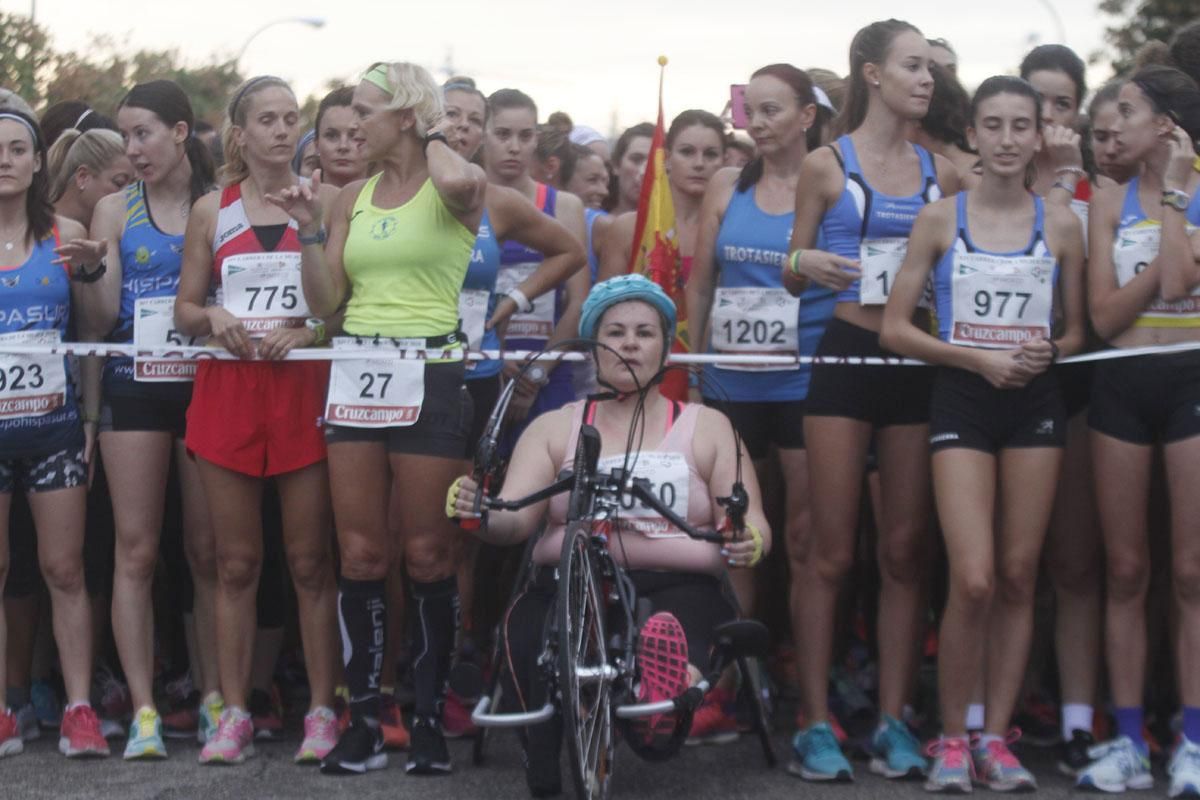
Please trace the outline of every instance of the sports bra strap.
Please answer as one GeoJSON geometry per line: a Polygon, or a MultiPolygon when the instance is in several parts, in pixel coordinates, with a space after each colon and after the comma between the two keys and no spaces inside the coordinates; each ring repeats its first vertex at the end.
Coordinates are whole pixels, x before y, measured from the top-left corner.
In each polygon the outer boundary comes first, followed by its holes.
{"type": "Polygon", "coordinates": [[[844,159],[838,148],[832,143],[825,145],[830,149],[844,174],[846,172],[846,168],[844,159]]]}
{"type": "MultiPolygon", "coordinates": [[[[676,400],[671,400],[668,410],[666,426],[664,434],[670,431],[683,411],[683,402],[676,400]]],[[[582,415],[583,423],[589,425],[594,424],[597,400],[589,397],[585,402],[584,410],[582,415]]]]}

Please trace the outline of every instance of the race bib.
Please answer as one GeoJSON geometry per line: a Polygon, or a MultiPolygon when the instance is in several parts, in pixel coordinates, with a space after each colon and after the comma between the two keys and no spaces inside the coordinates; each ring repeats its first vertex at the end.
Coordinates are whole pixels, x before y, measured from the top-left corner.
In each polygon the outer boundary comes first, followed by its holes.
{"type": "Polygon", "coordinates": [[[989,254],[956,252],[952,269],[953,316],[949,343],[978,347],[999,349],[1017,347],[1027,341],[1050,337],[1050,325],[1053,303],[1055,259],[1050,256],[998,256],[989,254]]]}
{"type": "MultiPolygon", "coordinates": [[[[798,356],[798,328],[800,300],[781,288],[753,287],[720,287],[716,290],[711,317],[711,342],[715,352],[742,355],[798,356]]],[[[774,371],[799,369],[798,365],[783,366],[717,365],[722,369],[745,371],[774,371]]]]}
{"type": "MultiPolygon", "coordinates": [[[[875,305],[885,305],[889,297],[896,278],[906,256],[908,237],[890,237],[884,238],[863,240],[860,245],[860,262],[861,268],[860,291],[860,304],[864,306],[875,305]]],[[[927,283],[918,307],[924,309],[930,309],[933,305],[933,288],[931,279],[927,283]]]]}
{"type": "MultiPolygon", "coordinates": [[[[1123,287],[1144,270],[1158,255],[1161,241],[1161,227],[1157,225],[1143,225],[1118,231],[1113,246],[1113,257],[1118,285],[1123,287]]],[[[1157,296],[1148,306],[1141,317],[1163,317],[1179,319],[1200,318],[1200,287],[1196,287],[1191,297],[1170,303],[1157,296]]],[[[1188,225],[1189,234],[1195,229],[1188,225]]],[[[1135,324],[1144,325],[1141,321],[1135,324]]]]}
{"type": "MultiPolygon", "coordinates": [[[[525,313],[517,312],[511,316],[508,324],[506,336],[511,338],[548,340],[553,332],[555,321],[555,291],[549,291],[534,299],[532,311],[525,313]]],[[[537,262],[528,262],[502,266],[497,275],[496,294],[502,296],[512,289],[518,287],[534,273],[541,264],[537,262]]]]}
{"type": "Polygon", "coordinates": [[[310,313],[302,291],[301,254],[296,252],[236,254],[226,257],[222,263],[222,283],[221,304],[240,321],[251,336],[261,336],[278,328],[303,326],[310,313]]]}
{"type": "Polygon", "coordinates": [[[1072,211],[1082,223],[1082,228],[1085,258],[1087,257],[1088,249],[1088,231],[1089,209],[1089,202],[1078,199],[1072,199],[1070,205],[1072,211]]]}
{"type": "MultiPolygon", "coordinates": [[[[424,361],[402,360],[393,357],[385,359],[332,360],[324,421],[330,424],[361,428],[405,427],[414,424],[420,416],[424,392],[424,361]]],[[[392,340],[380,345],[380,349],[407,348],[420,349],[424,347],[425,339],[411,340],[392,340]]],[[[355,337],[335,337],[332,341],[333,350],[364,347],[355,337]]]]}
{"type": "MultiPolygon", "coordinates": [[[[136,299],[134,314],[134,344],[140,348],[152,348],[192,346],[204,346],[208,337],[192,337],[181,334],[174,326],[174,297],[168,297],[144,298],[136,299]]],[[[134,357],[134,377],[137,382],[188,382],[194,379],[197,363],[193,361],[147,357],[134,357]]]]}
{"type": "MultiPolygon", "coordinates": [[[[63,355],[34,355],[0,353],[0,419],[42,416],[64,407],[66,402],[67,379],[63,355]]],[[[57,330],[35,330],[10,333],[0,335],[0,345],[57,345],[62,340],[57,330]]]]}
{"type": "Polygon", "coordinates": [[[458,314],[461,321],[463,332],[468,336],[468,350],[477,352],[481,350],[487,316],[490,294],[487,290],[479,289],[464,289],[459,293],[458,308],[458,314]]]}
{"type": "MultiPolygon", "coordinates": [[[[650,488],[662,504],[682,519],[687,520],[689,481],[689,472],[686,460],[682,453],[653,451],[636,453],[633,469],[634,478],[644,478],[650,481],[650,488]]],[[[622,494],[619,516],[622,529],[635,531],[649,538],[679,538],[687,535],[659,514],[628,494],[622,494]]],[[[622,454],[600,459],[599,469],[606,472],[624,466],[626,457],[622,454]]]]}

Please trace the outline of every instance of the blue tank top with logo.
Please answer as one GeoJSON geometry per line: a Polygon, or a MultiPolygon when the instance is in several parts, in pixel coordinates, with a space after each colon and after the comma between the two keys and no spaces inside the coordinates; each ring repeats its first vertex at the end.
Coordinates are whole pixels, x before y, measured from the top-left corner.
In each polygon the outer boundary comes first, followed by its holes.
{"type": "MultiPolygon", "coordinates": [[[[714,305],[710,320],[718,316],[718,306],[722,301],[720,289],[762,288],[782,292],[782,270],[786,261],[795,213],[769,214],[760,209],[755,200],[755,188],[751,187],[744,191],[735,190],[726,209],[715,243],[715,256],[718,267],[714,305]]],[[[798,368],[766,371],[742,371],[711,365],[705,367],[701,394],[710,399],[740,402],[802,401],[807,395],[811,374],[811,364],[802,364],[798,368]]],[[[796,321],[798,354],[812,356],[834,309],[834,294],[832,290],[813,284],[801,294],[796,321]]]]}
{"type": "MultiPolygon", "coordinates": [[[[495,309],[497,298],[495,292],[496,280],[500,265],[500,247],[491,228],[488,214],[485,208],[478,230],[469,267],[463,283],[463,291],[486,291],[489,295],[486,315],[486,319],[490,319],[495,309]]],[[[470,362],[471,367],[466,374],[467,380],[472,380],[493,377],[501,371],[504,362],[494,359],[470,362]]],[[[481,342],[481,350],[498,350],[501,344],[494,329],[486,329],[481,342]]]]}
{"type": "MultiPolygon", "coordinates": [[[[20,265],[0,266],[0,333],[7,334],[31,331],[57,331],[60,339],[66,339],[71,309],[70,280],[65,266],[55,263],[58,234],[56,229],[52,234],[37,242],[28,258],[20,265]]],[[[83,436],[75,387],[70,377],[66,357],[61,357],[63,373],[66,377],[65,403],[46,413],[28,416],[5,416],[0,419],[0,459],[36,458],[83,445],[83,436]]],[[[18,382],[27,388],[24,396],[49,382],[43,366],[16,360],[5,366],[4,385],[12,390],[18,382]]]]}
{"type": "Polygon", "coordinates": [[[592,285],[596,284],[598,272],[598,260],[596,256],[593,244],[593,229],[595,221],[600,217],[608,215],[604,211],[590,207],[585,209],[586,239],[586,248],[588,263],[592,285]]]}

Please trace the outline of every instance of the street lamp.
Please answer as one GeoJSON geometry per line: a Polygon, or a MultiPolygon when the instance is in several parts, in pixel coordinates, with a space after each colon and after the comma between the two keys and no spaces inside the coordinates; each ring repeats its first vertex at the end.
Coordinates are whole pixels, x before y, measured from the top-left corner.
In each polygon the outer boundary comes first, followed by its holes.
{"type": "Polygon", "coordinates": [[[255,30],[244,42],[235,60],[235,65],[239,65],[248,48],[255,38],[270,28],[283,24],[299,23],[317,29],[324,27],[326,20],[321,17],[290,17],[272,21],[255,30]]]}

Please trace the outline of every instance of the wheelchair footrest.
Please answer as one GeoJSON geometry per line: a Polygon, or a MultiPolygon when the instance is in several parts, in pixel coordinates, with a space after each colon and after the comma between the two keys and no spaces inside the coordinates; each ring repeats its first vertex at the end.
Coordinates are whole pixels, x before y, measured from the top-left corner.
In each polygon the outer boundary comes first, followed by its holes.
{"type": "Polygon", "coordinates": [[[637,704],[628,704],[617,706],[615,710],[616,716],[621,719],[633,719],[660,714],[669,714],[675,712],[680,705],[690,705],[693,698],[695,703],[692,710],[698,705],[710,688],[707,680],[703,680],[676,698],[653,703],[637,704]]]}
{"type": "Polygon", "coordinates": [[[491,702],[491,697],[482,697],[472,712],[471,719],[474,724],[481,727],[521,727],[543,723],[549,721],[553,716],[555,712],[553,704],[548,702],[541,708],[535,711],[527,712],[499,713],[489,713],[491,702]]]}

